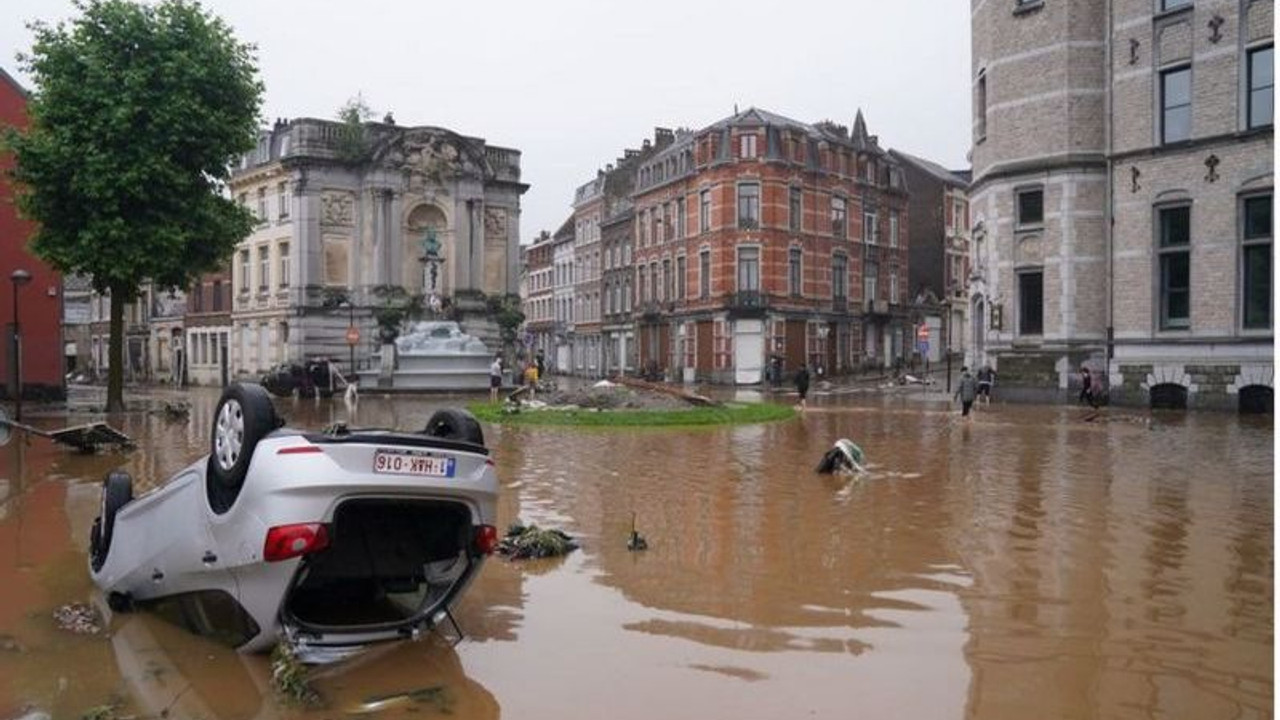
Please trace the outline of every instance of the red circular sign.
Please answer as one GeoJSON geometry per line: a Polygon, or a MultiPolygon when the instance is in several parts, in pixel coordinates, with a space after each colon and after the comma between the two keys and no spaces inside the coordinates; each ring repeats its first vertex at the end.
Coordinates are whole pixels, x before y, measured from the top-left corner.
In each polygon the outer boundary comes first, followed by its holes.
{"type": "Polygon", "coordinates": [[[359,343],[360,335],[359,329],[351,325],[346,332],[346,340],[348,344],[353,346],[359,343]]]}
{"type": "Polygon", "coordinates": [[[918,339],[923,340],[927,340],[930,334],[929,331],[929,327],[926,325],[921,325],[918,329],[917,333],[918,339]]]}

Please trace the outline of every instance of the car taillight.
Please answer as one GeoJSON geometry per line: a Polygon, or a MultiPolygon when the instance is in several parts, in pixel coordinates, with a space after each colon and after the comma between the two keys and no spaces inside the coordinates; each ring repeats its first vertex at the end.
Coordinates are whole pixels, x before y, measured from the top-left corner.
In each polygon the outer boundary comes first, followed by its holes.
{"type": "Polygon", "coordinates": [[[475,528],[474,542],[476,549],[480,554],[489,555],[493,553],[496,549],[498,544],[498,536],[496,528],[491,525],[480,525],[475,528]]]}
{"type": "Polygon", "coordinates": [[[269,530],[266,537],[263,553],[264,560],[270,562],[279,561],[319,551],[328,546],[329,540],[326,526],[322,523],[303,523],[274,527],[269,530]]]}

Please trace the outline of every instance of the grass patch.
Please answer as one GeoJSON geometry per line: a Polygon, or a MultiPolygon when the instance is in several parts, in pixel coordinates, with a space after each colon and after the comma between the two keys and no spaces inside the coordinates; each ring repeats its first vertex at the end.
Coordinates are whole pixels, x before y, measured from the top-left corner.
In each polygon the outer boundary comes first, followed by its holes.
{"type": "Polygon", "coordinates": [[[720,407],[699,407],[691,406],[687,409],[673,410],[620,409],[600,410],[589,409],[567,410],[551,409],[533,410],[525,408],[513,413],[497,403],[473,403],[467,407],[478,420],[496,424],[608,427],[680,427],[773,422],[795,418],[796,411],[789,405],[761,403],[727,403],[720,407]]]}

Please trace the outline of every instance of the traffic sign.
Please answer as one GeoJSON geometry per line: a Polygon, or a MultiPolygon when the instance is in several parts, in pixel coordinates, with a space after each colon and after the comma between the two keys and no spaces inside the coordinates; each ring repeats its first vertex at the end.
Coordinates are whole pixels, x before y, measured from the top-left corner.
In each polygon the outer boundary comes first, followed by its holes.
{"type": "Polygon", "coordinates": [[[347,328],[346,337],[347,344],[354,346],[358,344],[360,340],[360,334],[359,329],[354,326],[347,328]]]}
{"type": "Polygon", "coordinates": [[[918,342],[918,349],[921,355],[927,355],[929,351],[929,340],[922,340],[918,342]]]}
{"type": "Polygon", "coordinates": [[[928,325],[920,325],[917,330],[917,336],[918,340],[924,341],[928,340],[930,336],[929,327],[928,325]]]}

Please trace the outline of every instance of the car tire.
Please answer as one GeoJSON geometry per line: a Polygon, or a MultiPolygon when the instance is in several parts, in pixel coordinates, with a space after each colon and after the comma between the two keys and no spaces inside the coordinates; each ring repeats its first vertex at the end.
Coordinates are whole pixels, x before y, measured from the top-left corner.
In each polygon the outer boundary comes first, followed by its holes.
{"type": "Polygon", "coordinates": [[[211,431],[210,454],[208,468],[209,482],[222,490],[236,493],[243,484],[255,447],[261,439],[280,425],[269,395],[262,386],[249,383],[233,383],[225,389],[215,410],[211,431]]]}
{"type": "Polygon", "coordinates": [[[477,445],[484,446],[483,433],[479,424],[475,417],[465,410],[454,408],[446,408],[436,411],[430,418],[423,432],[429,436],[443,439],[461,441],[477,445]]]}
{"type": "Polygon", "coordinates": [[[129,503],[133,497],[131,476],[126,472],[117,470],[109,473],[103,483],[100,511],[99,516],[94,521],[90,535],[90,556],[92,568],[95,572],[101,570],[108,556],[113,535],[116,516],[120,509],[129,503]]]}

